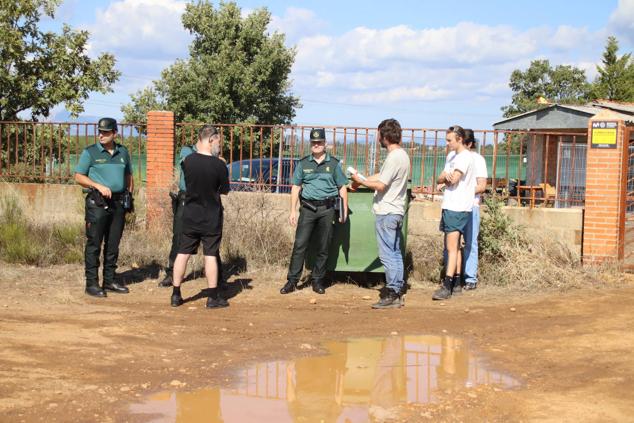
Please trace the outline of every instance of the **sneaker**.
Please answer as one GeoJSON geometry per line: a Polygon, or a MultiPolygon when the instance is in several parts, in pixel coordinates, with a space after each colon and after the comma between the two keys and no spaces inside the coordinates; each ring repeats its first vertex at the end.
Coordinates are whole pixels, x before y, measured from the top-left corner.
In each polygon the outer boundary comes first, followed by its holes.
{"type": "Polygon", "coordinates": [[[465,285],[464,289],[467,290],[475,290],[477,287],[477,283],[475,282],[467,282],[465,285]]]}
{"type": "Polygon", "coordinates": [[[182,305],[183,304],[183,300],[182,296],[177,294],[173,294],[171,297],[171,306],[174,307],[178,307],[182,305]]]}
{"type": "Polygon", "coordinates": [[[228,307],[229,303],[223,298],[219,297],[216,299],[214,299],[210,297],[207,298],[206,308],[219,308],[228,307]]]}
{"type": "Polygon", "coordinates": [[[171,273],[168,273],[163,280],[158,283],[158,287],[165,287],[163,288],[171,287],[173,282],[173,278],[171,273]]]}
{"type": "Polygon", "coordinates": [[[444,286],[443,286],[433,293],[432,298],[434,300],[445,300],[450,298],[452,294],[451,291],[444,286]]]}
{"type": "Polygon", "coordinates": [[[461,295],[463,289],[460,283],[459,283],[455,285],[454,285],[452,289],[452,295],[461,295]]]}
{"type": "Polygon", "coordinates": [[[399,308],[403,305],[400,296],[395,293],[391,292],[384,297],[380,299],[377,303],[373,304],[372,307],[374,309],[399,308]]]}
{"type": "Polygon", "coordinates": [[[280,290],[280,294],[287,294],[294,291],[297,287],[295,282],[293,281],[288,280],[285,284],[280,290]]]}

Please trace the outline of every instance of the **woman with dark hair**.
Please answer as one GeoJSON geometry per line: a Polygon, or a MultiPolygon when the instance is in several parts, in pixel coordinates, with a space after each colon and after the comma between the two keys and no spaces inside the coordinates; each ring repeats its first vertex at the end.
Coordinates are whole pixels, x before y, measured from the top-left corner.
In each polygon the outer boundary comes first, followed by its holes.
{"type": "Polygon", "coordinates": [[[452,294],[461,290],[461,277],[460,273],[461,265],[460,247],[461,235],[465,234],[465,229],[471,217],[475,191],[475,181],[472,156],[465,144],[466,133],[462,127],[456,125],[448,128],[446,138],[447,146],[450,151],[447,157],[444,169],[437,181],[439,190],[444,188],[440,229],[445,234],[445,248],[447,252],[447,258],[445,262],[445,274],[441,288],[434,292],[432,299],[437,300],[444,300],[450,298],[452,294]]]}

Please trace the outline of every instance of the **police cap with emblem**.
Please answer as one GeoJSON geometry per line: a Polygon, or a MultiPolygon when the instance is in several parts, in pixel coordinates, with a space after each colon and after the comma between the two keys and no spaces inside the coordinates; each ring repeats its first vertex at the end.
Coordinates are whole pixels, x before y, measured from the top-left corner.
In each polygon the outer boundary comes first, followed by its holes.
{"type": "Polygon", "coordinates": [[[310,137],[310,142],[318,142],[325,141],[325,130],[322,128],[315,128],[311,130],[310,137]]]}
{"type": "Polygon", "coordinates": [[[117,131],[117,123],[115,119],[106,117],[107,118],[101,118],[98,122],[98,130],[101,131],[117,131]]]}

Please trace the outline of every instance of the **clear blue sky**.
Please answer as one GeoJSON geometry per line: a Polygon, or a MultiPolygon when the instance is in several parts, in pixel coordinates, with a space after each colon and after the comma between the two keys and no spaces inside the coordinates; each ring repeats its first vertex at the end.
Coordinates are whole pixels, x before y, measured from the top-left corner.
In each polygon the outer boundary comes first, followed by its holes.
{"type": "MultiPolygon", "coordinates": [[[[572,64],[585,69],[592,79],[608,35],[616,35],[621,44],[621,52],[631,52],[634,41],[634,0],[578,1],[551,0],[489,1],[436,1],[394,0],[389,2],[345,1],[268,1],[246,0],[237,2],[245,10],[267,6],[273,15],[271,29],[286,32],[288,45],[297,46],[297,56],[292,75],[292,90],[304,104],[297,114],[296,123],[309,124],[373,126],[384,117],[396,117],[407,127],[444,127],[456,123],[469,127],[486,129],[501,116],[500,107],[509,103],[508,77],[513,69],[527,67],[532,59],[549,58],[553,64],[572,64]]],[[[108,51],[116,55],[123,76],[110,95],[92,95],[86,105],[86,115],[121,117],[120,106],[129,101],[129,95],[149,84],[176,58],[186,57],[189,37],[179,24],[184,2],[179,0],[65,0],[54,21],[45,24],[53,29],[65,22],[91,31],[91,54],[108,51]]],[[[59,108],[56,117],[64,117],[64,111],[59,108]]]]}

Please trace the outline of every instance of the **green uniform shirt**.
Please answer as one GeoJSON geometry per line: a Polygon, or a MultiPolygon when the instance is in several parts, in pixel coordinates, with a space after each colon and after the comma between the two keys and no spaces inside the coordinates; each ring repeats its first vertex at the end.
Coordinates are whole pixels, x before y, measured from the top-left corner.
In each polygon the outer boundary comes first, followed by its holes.
{"type": "Polygon", "coordinates": [[[179,184],[179,191],[186,191],[186,186],[184,174],[183,170],[181,165],[185,158],[193,153],[197,151],[195,145],[190,146],[185,146],[181,148],[179,156],[179,169],[180,173],[179,184]]]}
{"type": "Polygon", "coordinates": [[[116,143],[112,156],[99,142],[85,148],[80,156],[75,172],[84,175],[88,176],[91,180],[107,187],[114,193],[121,193],[125,191],[126,187],[125,176],[132,173],[129,153],[126,147],[116,143]]]}
{"type": "Polygon", "coordinates": [[[346,185],[348,181],[341,167],[339,160],[327,153],[324,159],[319,165],[311,154],[303,158],[298,162],[293,174],[292,180],[292,184],[302,187],[301,197],[309,200],[322,200],[339,195],[337,194],[340,187],[346,185]]]}

